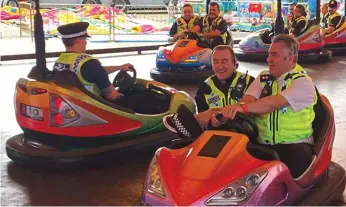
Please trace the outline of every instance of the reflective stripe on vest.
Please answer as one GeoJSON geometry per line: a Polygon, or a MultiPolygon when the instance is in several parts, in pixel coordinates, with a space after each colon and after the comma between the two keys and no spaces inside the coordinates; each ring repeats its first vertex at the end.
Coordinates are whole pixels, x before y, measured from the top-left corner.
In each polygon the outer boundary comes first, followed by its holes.
{"type": "MultiPolygon", "coordinates": [[[[335,14],[329,15],[329,16],[327,20],[328,28],[330,24],[332,20],[332,19],[338,16],[339,16],[341,15],[337,12],[333,13],[335,14]]],[[[339,26],[340,22],[342,21],[340,21],[337,26],[336,24],[335,27],[339,26]]]]}
{"type": "Polygon", "coordinates": [[[321,18],[321,22],[320,22],[322,26],[322,28],[326,28],[327,26],[327,22],[329,15],[329,13],[327,13],[321,18]]]}
{"type": "Polygon", "coordinates": [[[209,108],[214,108],[223,107],[227,105],[232,104],[238,103],[243,96],[244,93],[247,89],[249,85],[250,80],[250,76],[237,71],[236,70],[236,74],[233,80],[227,93],[228,94],[224,94],[221,90],[217,88],[212,78],[216,76],[214,75],[205,80],[205,82],[211,89],[211,93],[209,94],[205,94],[205,98],[207,105],[208,103],[209,108]]]}
{"type": "Polygon", "coordinates": [[[185,19],[181,17],[176,19],[177,27],[177,34],[179,34],[183,32],[184,30],[193,28],[194,26],[194,24],[197,18],[196,16],[193,16],[190,20],[188,24],[186,23],[185,19]]]}
{"type": "Polygon", "coordinates": [[[302,17],[298,17],[296,20],[296,26],[299,22],[304,21],[305,21],[305,25],[303,29],[302,30],[302,31],[307,27],[308,23],[307,18],[304,16],[300,16],[302,17]]]}
{"type": "MultiPolygon", "coordinates": [[[[203,19],[203,33],[208,32],[214,31],[212,29],[213,26],[216,26],[220,24],[223,19],[221,16],[219,16],[213,20],[211,25],[209,25],[209,21],[208,20],[209,16],[207,14],[203,19]]],[[[227,36],[227,32],[224,33],[220,35],[222,37],[224,44],[226,44],[227,36]]]]}
{"type": "MultiPolygon", "coordinates": [[[[258,143],[267,144],[278,144],[283,143],[287,144],[300,142],[312,136],[313,131],[312,127],[312,123],[315,117],[315,114],[313,108],[317,101],[317,96],[315,92],[314,102],[309,106],[299,111],[294,112],[291,107],[284,107],[267,114],[262,115],[255,118],[259,131],[258,143]]],[[[287,88],[289,88],[294,80],[303,77],[310,78],[302,67],[297,64],[293,71],[284,74],[284,78],[282,86],[278,86],[277,79],[270,75],[268,70],[261,72],[260,77],[262,91],[261,98],[272,95],[276,95],[287,88]]]]}
{"type": "Polygon", "coordinates": [[[53,70],[58,71],[68,70],[74,72],[77,76],[86,89],[95,94],[98,96],[101,96],[101,92],[100,90],[95,83],[91,83],[87,81],[82,77],[81,70],[80,70],[82,66],[86,61],[94,59],[98,60],[97,59],[83,53],[62,53],[56,61],[53,67],[53,70]]]}

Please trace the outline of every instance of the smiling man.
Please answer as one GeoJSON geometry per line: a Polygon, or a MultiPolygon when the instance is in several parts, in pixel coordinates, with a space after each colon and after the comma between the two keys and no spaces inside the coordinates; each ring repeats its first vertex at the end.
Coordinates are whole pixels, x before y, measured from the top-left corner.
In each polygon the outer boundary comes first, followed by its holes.
{"type": "Polygon", "coordinates": [[[224,45],[220,45],[214,48],[212,55],[212,68],[215,74],[206,79],[199,87],[196,94],[196,101],[198,109],[199,114],[195,116],[202,127],[207,128],[210,121],[212,115],[214,111],[229,104],[233,104],[238,103],[247,89],[254,79],[252,76],[237,71],[238,65],[233,49],[231,47],[224,45]]]}
{"type": "Polygon", "coordinates": [[[322,15],[321,22],[320,21],[322,28],[325,28],[327,25],[327,20],[329,16],[328,9],[328,5],[329,4],[325,3],[321,5],[321,17],[322,15]]]}
{"type": "Polygon", "coordinates": [[[215,47],[212,54],[212,67],[215,74],[206,79],[199,87],[196,96],[196,100],[198,111],[199,112],[195,117],[199,124],[194,124],[195,121],[191,113],[186,107],[180,107],[177,114],[166,116],[163,121],[166,127],[173,132],[179,132],[180,129],[176,126],[177,118],[180,124],[185,127],[189,133],[191,138],[197,138],[202,130],[201,128],[206,129],[211,127],[211,120],[212,114],[220,110],[225,106],[229,104],[234,104],[238,103],[249,86],[253,82],[254,77],[237,71],[238,65],[233,49],[229,46],[221,45],[215,47]],[[192,117],[191,119],[187,117],[192,117]]]}
{"type": "Polygon", "coordinates": [[[339,24],[341,19],[341,15],[337,12],[337,2],[334,0],[330,0],[328,4],[328,16],[327,21],[326,28],[322,29],[323,36],[324,35],[330,34],[335,31],[339,24]]]}
{"type": "MultiPolygon", "coordinates": [[[[269,69],[262,72],[249,87],[239,104],[225,106],[222,110],[223,116],[227,119],[234,119],[237,112],[254,115],[256,123],[259,129],[259,135],[257,142],[277,151],[281,161],[287,165],[290,170],[293,177],[297,178],[308,168],[312,160],[313,154],[312,145],[314,144],[312,134],[313,134],[312,123],[315,117],[315,113],[313,107],[317,101],[317,96],[313,82],[306,72],[301,66],[297,64],[298,58],[298,44],[296,40],[289,35],[279,35],[274,38],[269,50],[269,55],[267,60],[269,64],[269,69]]],[[[217,126],[221,124],[213,114],[212,121],[213,125],[217,126]]]]}
{"type": "Polygon", "coordinates": [[[169,35],[174,38],[172,39],[175,41],[182,37],[184,34],[184,30],[193,28],[197,23],[198,21],[198,17],[194,15],[193,11],[193,7],[189,4],[185,4],[182,9],[182,17],[176,19],[170,30],[169,35]]]}
{"type": "Polygon", "coordinates": [[[221,45],[226,44],[228,36],[227,31],[227,22],[219,15],[220,13],[219,4],[216,2],[211,2],[209,5],[209,14],[200,19],[199,23],[194,27],[191,29],[186,30],[189,31],[193,31],[197,33],[202,32],[201,37],[207,40],[209,44],[212,49],[219,45],[221,45]]]}

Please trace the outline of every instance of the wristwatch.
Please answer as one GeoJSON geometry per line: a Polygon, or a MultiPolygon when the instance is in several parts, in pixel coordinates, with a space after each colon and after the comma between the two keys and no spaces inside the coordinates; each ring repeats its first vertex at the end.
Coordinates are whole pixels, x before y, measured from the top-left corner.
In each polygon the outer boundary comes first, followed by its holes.
{"type": "Polygon", "coordinates": [[[240,102],[239,101],[239,105],[242,107],[243,113],[244,114],[246,114],[244,115],[248,114],[248,108],[246,104],[246,102],[242,102],[244,101],[240,102]]]}

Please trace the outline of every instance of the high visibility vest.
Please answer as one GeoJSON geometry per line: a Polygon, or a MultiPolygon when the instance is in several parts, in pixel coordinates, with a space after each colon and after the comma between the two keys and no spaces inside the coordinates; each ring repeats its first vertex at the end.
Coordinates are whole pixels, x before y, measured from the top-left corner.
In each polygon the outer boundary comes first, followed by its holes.
{"type": "Polygon", "coordinates": [[[56,61],[53,67],[54,72],[55,71],[61,71],[66,70],[74,72],[77,76],[86,89],[95,94],[98,96],[101,96],[101,91],[97,86],[95,83],[91,83],[87,81],[82,77],[81,70],[82,65],[88,60],[97,59],[91,56],[84,53],[62,53],[56,61]]]}
{"type": "Polygon", "coordinates": [[[187,24],[185,20],[185,19],[181,17],[176,19],[177,27],[177,34],[179,34],[183,32],[184,30],[193,28],[195,24],[195,22],[198,18],[198,17],[194,15],[187,24]]]}
{"type": "MultiPolygon", "coordinates": [[[[296,143],[311,137],[313,132],[312,125],[315,115],[313,108],[317,101],[317,94],[315,93],[314,102],[309,106],[299,111],[295,112],[289,107],[284,107],[267,114],[255,117],[255,120],[259,130],[258,142],[264,144],[283,144],[296,143]]],[[[261,72],[260,77],[261,87],[262,89],[261,98],[272,95],[276,95],[291,86],[293,81],[301,77],[305,77],[310,78],[302,67],[297,64],[293,71],[284,74],[284,82],[282,86],[279,86],[276,78],[271,75],[268,70],[261,72]]]]}
{"type": "Polygon", "coordinates": [[[292,24],[291,33],[293,30],[299,22],[304,21],[305,21],[305,25],[303,29],[302,30],[302,31],[307,27],[308,23],[307,19],[305,16],[301,16],[295,19],[295,23],[293,26],[292,24]]]}
{"type": "MultiPolygon", "coordinates": [[[[203,33],[208,32],[214,31],[212,29],[212,28],[220,24],[223,19],[221,16],[219,16],[212,21],[211,25],[209,25],[209,21],[208,20],[209,16],[207,14],[205,17],[204,15],[203,22],[203,26],[202,31],[203,29],[203,33]]],[[[227,32],[224,33],[220,35],[222,37],[224,44],[226,44],[227,38],[227,32]]]]}
{"type": "Polygon", "coordinates": [[[249,75],[244,74],[240,72],[236,71],[236,74],[228,90],[227,94],[225,94],[218,88],[216,86],[213,80],[214,75],[206,79],[205,82],[211,89],[211,93],[209,94],[204,94],[205,98],[207,105],[208,103],[209,108],[217,108],[226,106],[226,105],[238,103],[243,96],[244,93],[247,89],[249,85],[251,76],[249,75]]]}
{"type": "MultiPolygon", "coordinates": [[[[336,17],[341,15],[337,12],[333,13],[335,14],[329,15],[329,17],[327,19],[327,24],[328,24],[327,26],[328,28],[331,23],[331,21],[336,17]]],[[[335,25],[337,28],[340,23],[339,21],[338,25],[335,25]]]]}

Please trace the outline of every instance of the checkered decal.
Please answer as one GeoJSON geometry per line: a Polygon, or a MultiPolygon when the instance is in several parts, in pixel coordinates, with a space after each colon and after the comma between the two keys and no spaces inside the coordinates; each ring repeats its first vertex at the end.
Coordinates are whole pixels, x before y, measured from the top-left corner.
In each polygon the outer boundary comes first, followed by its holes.
{"type": "Polygon", "coordinates": [[[72,71],[76,74],[77,74],[78,64],[79,66],[80,61],[84,59],[85,58],[89,57],[89,55],[85,54],[83,54],[79,56],[76,60],[73,65],[72,71]]]}
{"type": "Polygon", "coordinates": [[[175,126],[175,129],[184,136],[188,138],[191,138],[191,134],[188,131],[179,120],[176,113],[175,115],[174,113],[174,117],[173,115],[172,120],[175,126]]]}

